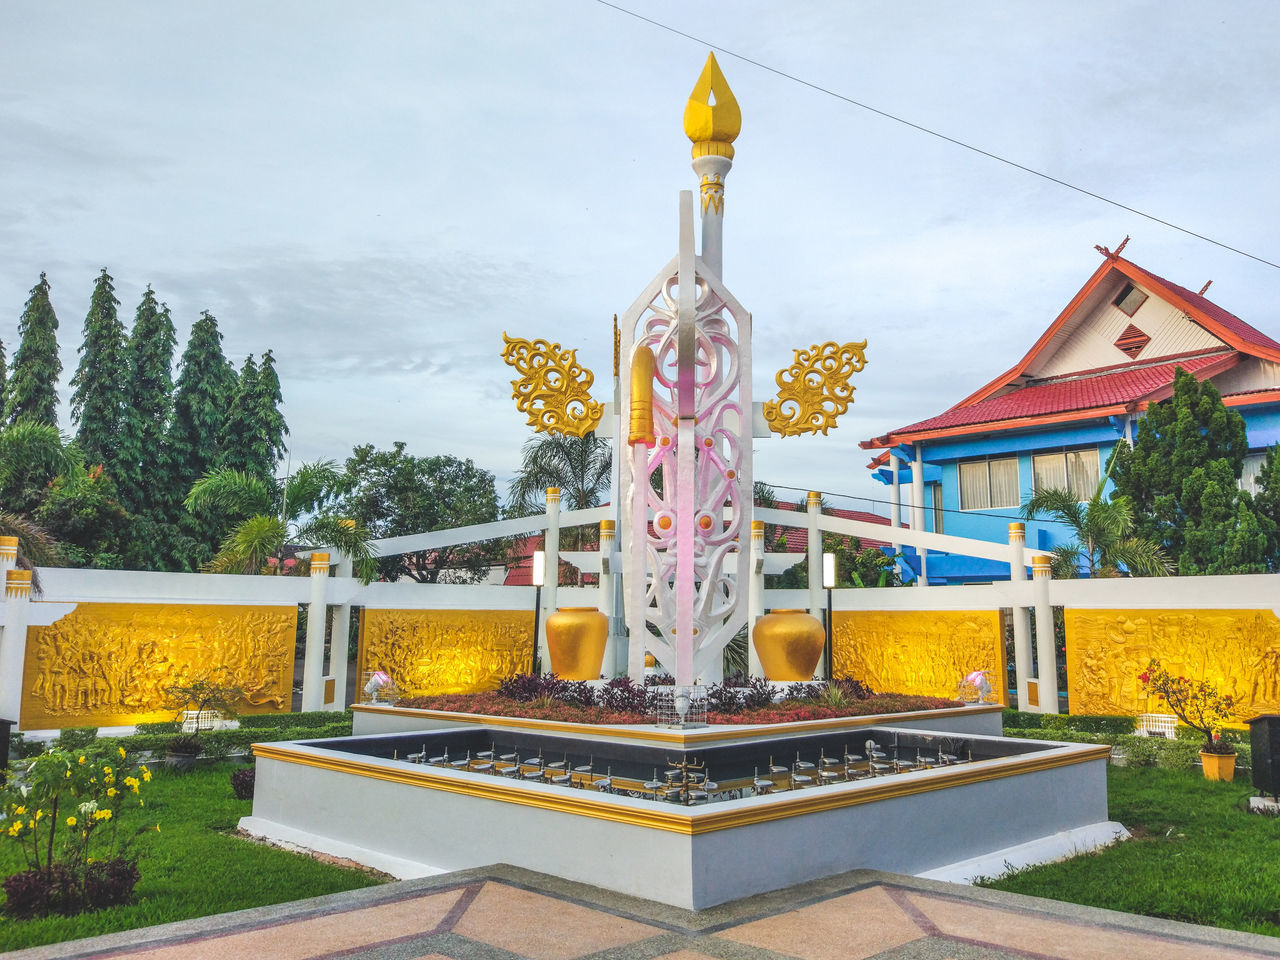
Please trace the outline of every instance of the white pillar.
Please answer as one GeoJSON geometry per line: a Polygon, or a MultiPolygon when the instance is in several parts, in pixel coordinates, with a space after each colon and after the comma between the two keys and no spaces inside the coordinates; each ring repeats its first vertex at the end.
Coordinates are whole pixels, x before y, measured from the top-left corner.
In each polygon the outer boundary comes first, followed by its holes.
{"type": "Polygon", "coordinates": [[[601,570],[599,582],[599,609],[608,619],[609,629],[602,664],[602,672],[607,679],[617,675],[617,637],[615,629],[615,585],[616,575],[613,569],[611,560],[616,540],[616,528],[614,520],[605,520],[600,522],[599,548],[601,564],[601,570]]]}
{"type": "Polygon", "coordinates": [[[1059,713],[1054,624],[1050,599],[1051,557],[1037,554],[1032,561],[1032,568],[1035,594],[1036,642],[1039,665],[1038,676],[1038,686],[1040,713],[1059,713]]]}
{"type": "MultiPolygon", "coordinates": [[[[335,694],[333,703],[325,705],[330,709],[341,712],[346,706],[346,692],[348,680],[348,659],[351,613],[351,604],[347,602],[337,607],[334,614],[330,652],[330,664],[329,673],[334,678],[335,694]]],[[[336,567],[336,576],[340,578],[351,578],[353,574],[353,561],[345,555],[339,555],[336,567]]]]}
{"type": "Polygon", "coordinates": [[[557,594],[560,556],[559,547],[561,491],[556,487],[548,487],[546,493],[546,528],[544,542],[546,562],[546,581],[541,595],[542,609],[538,617],[539,623],[538,635],[535,639],[535,662],[540,664],[540,668],[543,673],[551,672],[551,664],[545,641],[545,624],[548,613],[557,610],[557,594]]]}
{"type": "Polygon", "coordinates": [[[22,684],[32,575],[30,570],[11,568],[5,571],[3,612],[5,616],[4,636],[0,640],[0,718],[10,720],[21,727],[20,711],[22,695],[22,684]]]}
{"type": "Polygon", "coordinates": [[[751,678],[764,676],[763,668],[752,640],[754,628],[758,619],[764,615],[764,560],[765,554],[764,531],[764,521],[752,521],[750,545],[751,553],[751,570],[747,624],[748,636],[748,671],[751,678]]]}
{"type": "Polygon", "coordinates": [[[305,711],[321,710],[324,706],[324,676],[323,671],[327,607],[325,598],[330,566],[329,553],[319,552],[311,554],[311,591],[306,620],[306,632],[301,709],[305,711]]]}
{"type": "MultiPolygon", "coordinates": [[[[18,538],[11,536],[0,537],[0,664],[3,660],[4,642],[6,617],[5,612],[5,594],[6,572],[16,566],[18,538]]],[[[18,718],[16,715],[11,718],[16,722],[18,718]]],[[[1,709],[0,716],[5,716],[1,709]]]]}
{"type": "Polygon", "coordinates": [[[732,165],[731,157],[709,154],[693,158],[692,166],[700,178],[700,191],[702,207],[702,234],[701,257],[705,265],[718,277],[723,279],[723,224],[724,182],[732,165]]]}
{"type": "MultiPolygon", "coordinates": [[[[1031,674],[1032,650],[1026,608],[1016,603],[1012,608],[1014,644],[1015,680],[1018,708],[1025,711],[1029,709],[1028,680],[1031,674]]],[[[1008,525],[1008,535],[1010,550],[1010,575],[1012,581],[1026,581],[1025,546],[1025,523],[1015,522],[1008,525]]],[[[1007,678],[1001,678],[1001,682],[1007,683],[1007,678]]]]}
{"type": "MultiPolygon", "coordinates": [[[[820,514],[821,498],[818,492],[810,491],[806,500],[808,528],[808,613],[821,619],[823,607],[822,594],[822,554],[821,533],[818,527],[818,519],[820,514]]],[[[819,677],[825,675],[825,652],[817,667],[819,677]]]]}
{"type": "MultiPolygon", "coordinates": [[[[915,458],[912,470],[912,518],[911,527],[915,530],[923,532],[925,528],[924,515],[924,491],[922,447],[919,443],[914,445],[915,458]]],[[[922,587],[928,587],[927,568],[927,550],[923,547],[917,547],[920,560],[920,576],[917,584],[922,587]]]]}

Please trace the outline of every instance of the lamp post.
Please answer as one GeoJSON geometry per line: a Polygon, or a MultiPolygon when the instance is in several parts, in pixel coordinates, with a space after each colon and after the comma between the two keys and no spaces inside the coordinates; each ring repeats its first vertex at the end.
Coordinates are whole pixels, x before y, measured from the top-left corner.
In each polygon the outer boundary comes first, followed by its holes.
{"type": "Polygon", "coordinates": [[[540,674],[539,640],[540,620],[541,594],[545,579],[546,553],[540,549],[532,554],[532,581],[535,588],[535,599],[534,610],[535,616],[533,634],[533,649],[531,659],[531,675],[536,676],[540,674]]]}
{"type": "Polygon", "coordinates": [[[826,590],[827,596],[826,610],[825,679],[829,681],[833,678],[832,659],[833,648],[832,639],[833,626],[832,593],[836,579],[836,571],[835,554],[827,552],[822,555],[822,568],[823,586],[826,590]]]}

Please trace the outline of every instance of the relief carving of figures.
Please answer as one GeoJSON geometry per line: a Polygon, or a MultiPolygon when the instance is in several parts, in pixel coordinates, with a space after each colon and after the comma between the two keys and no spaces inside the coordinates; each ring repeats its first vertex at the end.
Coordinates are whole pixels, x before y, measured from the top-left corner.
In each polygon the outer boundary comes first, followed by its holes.
{"type": "Polygon", "coordinates": [[[368,609],[363,612],[359,662],[361,671],[382,670],[391,676],[402,696],[422,696],[495,690],[502,679],[531,669],[533,620],[532,611],[392,610],[368,609]]]}
{"type": "Polygon", "coordinates": [[[835,612],[833,628],[833,666],[835,676],[854,678],[868,684],[875,691],[954,697],[957,683],[974,670],[986,670],[1002,703],[1006,701],[1004,642],[997,611],[934,612],[857,612],[835,612]]]}
{"type": "Polygon", "coordinates": [[[248,712],[286,711],[290,706],[297,608],[218,605],[82,603],[71,613],[48,626],[29,628],[24,674],[22,724],[31,728],[88,725],[120,725],[173,718],[173,711],[165,705],[165,688],[225,664],[246,695],[238,708],[248,712]]]}
{"type": "Polygon", "coordinates": [[[1166,706],[1143,695],[1136,677],[1152,658],[1157,656],[1172,673],[1214,683],[1222,693],[1232,694],[1237,704],[1232,720],[1240,723],[1257,714],[1280,712],[1280,621],[1273,612],[1232,610],[1176,611],[1067,610],[1066,615],[1066,656],[1070,704],[1072,713],[1125,714],[1168,711],[1166,706]]]}

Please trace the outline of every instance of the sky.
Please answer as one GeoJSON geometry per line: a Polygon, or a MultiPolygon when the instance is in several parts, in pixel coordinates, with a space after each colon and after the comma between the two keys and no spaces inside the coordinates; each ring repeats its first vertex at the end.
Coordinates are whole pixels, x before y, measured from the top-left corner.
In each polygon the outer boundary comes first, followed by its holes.
{"type": "Polygon", "coordinates": [[[60,322],[64,402],[95,275],[110,270],[127,326],[148,283],[171,308],[181,347],[202,309],[217,316],[229,359],[274,350],[294,460],[343,459],[357,443],[469,458],[494,473],[504,491],[530,431],[513,405],[501,335],[558,340],[596,373],[595,397],[607,400],[613,314],[622,313],[677,249],[678,191],[696,187],[681,115],[712,43],[744,118],[726,191],[724,282],[753,315],[756,400],[773,396],[773,374],[814,342],[868,339],[867,368],[856,376],[855,404],[828,436],[757,440],[755,476],[777,486],[887,500],[857,442],[943,411],[1019,360],[1097,267],[1097,251],[1132,235],[1125,257],[1192,290],[1213,279],[1212,300],[1280,340],[1280,270],[910,128],[735,57],[734,53],[1279,264],[1280,8],[1271,2],[988,2],[920,4],[618,0],[620,5],[698,38],[685,38],[593,0],[529,2],[34,2],[7,0],[0,7],[0,337],[11,360],[23,305],[44,270],[60,322]]]}

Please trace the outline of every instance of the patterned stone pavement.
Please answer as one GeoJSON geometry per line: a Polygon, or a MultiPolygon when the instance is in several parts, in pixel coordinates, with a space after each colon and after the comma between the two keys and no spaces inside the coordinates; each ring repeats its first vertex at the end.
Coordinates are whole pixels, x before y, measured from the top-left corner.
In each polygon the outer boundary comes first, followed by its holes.
{"type": "Polygon", "coordinates": [[[120,957],[132,960],[224,960],[228,958],[402,960],[488,960],[580,958],[595,960],[829,960],[1101,960],[1178,960],[1280,958],[1280,940],[871,871],[858,871],[694,913],[507,866],[496,866],[11,953],[8,960],[120,957]]]}

